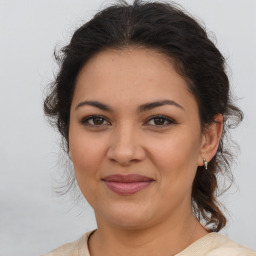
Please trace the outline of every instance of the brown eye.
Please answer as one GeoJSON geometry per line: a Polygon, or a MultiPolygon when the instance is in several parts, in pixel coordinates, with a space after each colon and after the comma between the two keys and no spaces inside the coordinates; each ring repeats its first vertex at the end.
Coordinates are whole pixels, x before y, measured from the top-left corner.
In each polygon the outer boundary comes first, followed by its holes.
{"type": "Polygon", "coordinates": [[[94,125],[100,125],[104,124],[104,119],[100,117],[94,117],[96,118],[92,118],[92,121],[94,125]]]}
{"type": "Polygon", "coordinates": [[[147,123],[148,125],[153,126],[166,126],[176,123],[173,120],[164,116],[153,116],[155,117],[150,118],[147,123]]]}
{"type": "Polygon", "coordinates": [[[93,115],[95,116],[90,116],[83,119],[81,122],[83,125],[92,126],[99,126],[110,125],[110,124],[104,117],[100,116],[99,116],[93,115]]]}
{"type": "Polygon", "coordinates": [[[161,118],[154,118],[153,121],[154,119],[154,124],[157,125],[164,125],[166,120],[165,119],[160,117],[161,118]]]}

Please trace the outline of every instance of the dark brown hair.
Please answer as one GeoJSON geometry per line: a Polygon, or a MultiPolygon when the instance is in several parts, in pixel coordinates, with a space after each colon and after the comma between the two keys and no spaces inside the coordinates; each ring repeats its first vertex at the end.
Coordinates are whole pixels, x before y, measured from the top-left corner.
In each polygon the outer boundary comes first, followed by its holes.
{"type": "Polygon", "coordinates": [[[203,220],[215,230],[218,231],[226,225],[226,219],[220,208],[217,198],[218,184],[217,179],[219,174],[232,177],[230,170],[230,162],[232,154],[225,144],[228,130],[240,122],[244,115],[231,101],[229,81],[225,69],[225,59],[208,36],[203,26],[177,5],[158,2],[146,2],[135,0],[132,5],[122,1],[100,11],[88,22],[75,31],[70,43],[61,50],[57,58],[60,65],[59,71],[44,102],[44,108],[45,112],[64,138],[66,151],[68,151],[69,137],[69,128],[70,108],[77,76],[86,62],[96,54],[107,49],[123,49],[127,47],[142,47],[158,51],[173,61],[177,71],[187,80],[188,88],[197,100],[202,129],[208,124],[214,123],[214,117],[219,113],[224,116],[224,129],[216,155],[210,162],[206,172],[202,167],[198,167],[192,190],[192,202],[194,214],[199,220],[203,220]]]}

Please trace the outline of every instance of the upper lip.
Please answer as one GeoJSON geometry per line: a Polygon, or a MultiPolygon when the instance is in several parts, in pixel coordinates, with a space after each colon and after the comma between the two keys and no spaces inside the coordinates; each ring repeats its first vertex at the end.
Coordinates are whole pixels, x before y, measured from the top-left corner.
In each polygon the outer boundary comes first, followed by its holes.
{"type": "Polygon", "coordinates": [[[125,183],[140,182],[147,182],[155,180],[149,177],[137,174],[125,174],[127,175],[121,174],[113,174],[115,175],[110,175],[103,178],[104,181],[115,182],[125,183]]]}

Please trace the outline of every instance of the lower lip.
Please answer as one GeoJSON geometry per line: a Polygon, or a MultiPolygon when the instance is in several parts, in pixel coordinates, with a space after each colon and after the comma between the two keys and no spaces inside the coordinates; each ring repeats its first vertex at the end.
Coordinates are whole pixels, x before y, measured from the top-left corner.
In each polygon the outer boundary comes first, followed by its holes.
{"type": "Polygon", "coordinates": [[[152,181],[142,182],[138,182],[124,183],[118,182],[104,181],[108,188],[112,191],[118,194],[125,195],[129,195],[134,194],[144,189],[150,185],[152,181]]]}

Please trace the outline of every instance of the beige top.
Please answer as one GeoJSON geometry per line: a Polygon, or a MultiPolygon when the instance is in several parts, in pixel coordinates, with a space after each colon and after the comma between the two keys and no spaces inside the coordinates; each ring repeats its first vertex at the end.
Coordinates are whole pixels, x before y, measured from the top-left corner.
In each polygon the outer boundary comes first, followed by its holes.
{"type": "MultiPolygon", "coordinates": [[[[183,251],[174,256],[256,256],[256,252],[250,249],[238,244],[227,237],[219,233],[213,232],[204,236],[198,240],[193,243],[183,251]]],[[[47,254],[41,256],[90,256],[88,248],[88,237],[93,231],[87,233],[78,240],[64,245],[47,254]]]]}

